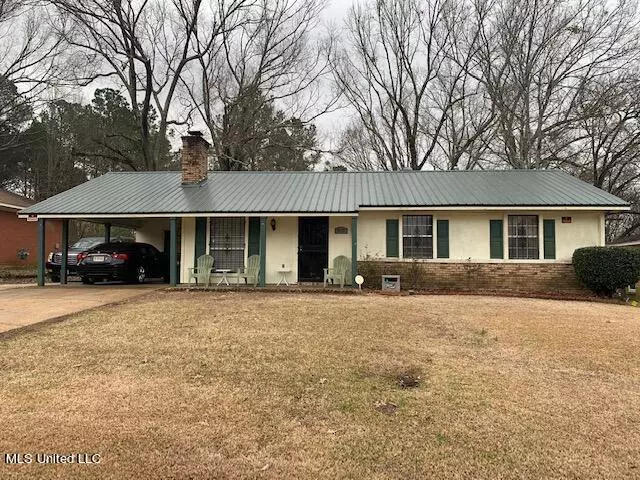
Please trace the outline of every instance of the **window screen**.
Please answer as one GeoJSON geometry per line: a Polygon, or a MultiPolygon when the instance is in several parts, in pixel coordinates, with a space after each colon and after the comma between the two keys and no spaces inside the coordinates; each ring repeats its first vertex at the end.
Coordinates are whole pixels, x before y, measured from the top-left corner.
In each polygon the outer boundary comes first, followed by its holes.
{"type": "Polygon", "coordinates": [[[226,217],[224,218],[211,218],[210,247],[210,252],[214,259],[214,269],[230,269],[236,271],[244,267],[244,259],[245,237],[244,231],[245,225],[245,219],[241,217],[226,217]]]}
{"type": "Polygon", "coordinates": [[[508,217],[508,227],[509,259],[539,259],[538,216],[534,215],[515,215],[508,217]]]}
{"type": "Polygon", "coordinates": [[[408,215],[403,217],[403,258],[433,258],[433,217],[430,215],[408,215]]]}

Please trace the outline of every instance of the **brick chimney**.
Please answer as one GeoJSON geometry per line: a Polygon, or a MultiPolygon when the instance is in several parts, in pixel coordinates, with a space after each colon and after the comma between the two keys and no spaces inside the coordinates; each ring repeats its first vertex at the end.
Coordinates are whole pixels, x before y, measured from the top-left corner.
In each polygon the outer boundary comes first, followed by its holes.
{"type": "Polygon", "coordinates": [[[203,138],[202,132],[198,131],[188,131],[188,135],[182,137],[183,145],[181,154],[182,185],[192,185],[197,184],[206,180],[208,173],[208,150],[210,146],[208,142],[203,138]]]}

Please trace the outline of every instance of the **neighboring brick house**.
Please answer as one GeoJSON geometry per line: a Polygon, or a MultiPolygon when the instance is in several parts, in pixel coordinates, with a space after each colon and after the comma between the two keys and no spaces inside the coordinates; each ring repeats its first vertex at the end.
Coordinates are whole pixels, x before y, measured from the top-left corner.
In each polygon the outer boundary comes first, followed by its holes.
{"type": "Polygon", "coordinates": [[[613,241],[608,244],[609,246],[624,247],[636,248],[640,249],[640,234],[634,234],[636,235],[631,235],[620,237],[613,241]]]}
{"type": "MultiPolygon", "coordinates": [[[[37,202],[2,189],[0,189],[0,265],[37,265],[37,222],[27,222],[23,219],[18,218],[17,212],[37,202]]],[[[46,246],[47,252],[52,251],[60,241],[61,221],[47,222],[46,229],[47,239],[46,246]]]]}

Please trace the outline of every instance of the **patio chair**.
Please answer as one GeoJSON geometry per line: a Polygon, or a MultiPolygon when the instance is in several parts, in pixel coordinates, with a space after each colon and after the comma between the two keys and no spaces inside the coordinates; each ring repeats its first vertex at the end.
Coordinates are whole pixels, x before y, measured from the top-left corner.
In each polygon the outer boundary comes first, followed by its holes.
{"type": "Polygon", "coordinates": [[[213,269],[214,260],[213,256],[206,254],[199,256],[196,262],[196,267],[189,268],[188,278],[188,282],[191,283],[191,279],[196,279],[196,284],[203,283],[208,288],[210,284],[211,274],[212,267],[213,269]]]}
{"type": "Polygon", "coordinates": [[[247,266],[244,268],[239,270],[237,274],[237,284],[240,285],[240,279],[244,278],[246,284],[249,284],[249,280],[251,279],[255,288],[258,281],[260,269],[260,255],[253,255],[247,258],[247,266]]]}
{"type": "Polygon", "coordinates": [[[345,283],[350,275],[349,275],[351,264],[350,258],[341,255],[334,258],[333,263],[333,267],[328,268],[324,268],[323,286],[326,287],[328,282],[335,283],[340,283],[341,288],[343,288],[345,283]]]}

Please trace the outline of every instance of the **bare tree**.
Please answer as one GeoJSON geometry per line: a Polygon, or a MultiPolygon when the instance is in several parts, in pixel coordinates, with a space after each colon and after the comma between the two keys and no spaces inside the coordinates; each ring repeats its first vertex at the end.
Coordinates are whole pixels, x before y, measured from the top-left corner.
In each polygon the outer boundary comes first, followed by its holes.
{"type": "Polygon", "coordinates": [[[371,136],[368,131],[364,128],[360,122],[354,122],[341,132],[334,155],[340,165],[352,170],[375,170],[379,168],[378,158],[383,154],[375,143],[375,137],[371,136]]]}
{"type": "Polygon", "coordinates": [[[633,4],[623,1],[613,4],[604,0],[580,0],[573,2],[557,0],[500,0],[492,8],[487,18],[484,6],[475,9],[482,29],[479,56],[482,72],[478,79],[484,83],[497,115],[497,129],[493,144],[493,152],[501,162],[516,168],[544,168],[558,166],[571,157],[573,144],[586,138],[574,127],[590,113],[579,108],[579,99],[584,85],[601,76],[610,74],[638,57],[638,23],[633,4]]]}
{"type": "Polygon", "coordinates": [[[440,99],[445,121],[437,139],[439,148],[433,151],[429,163],[437,169],[471,169],[481,167],[485,164],[495,132],[496,110],[482,80],[482,66],[479,54],[482,45],[480,41],[482,30],[490,11],[488,4],[480,0],[474,4],[474,9],[466,2],[460,2],[456,8],[460,9],[461,14],[455,16],[456,23],[447,27],[455,30],[456,34],[450,37],[451,46],[448,57],[444,61],[434,90],[440,94],[440,99]]]}
{"type": "MultiPolygon", "coordinates": [[[[209,129],[217,162],[223,169],[252,169],[256,164],[246,146],[264,144],[274,132],[293,125],[308,126],[319,116],[333,108],[336,100],[322,88],[324,78],[329,75],[328,44],[316,38],[321,11],[324,7],[324,0],[258,0],[227,20],[224,32],[211,47],[200,48],[199,62],[184,79],[185,90],[209,129]],[[264,119],[265,112],[274,109],[279,111],[278,121],[264,119]]],[[[211,38],[202,38],[206,43],[211,43],[211,38]]]]}
{"type": "Polygon", "coordinates": [[[465,10],[454,0],[378,0],[365,5],[360,4],[353,7],[348,18],[347,37],[344,48],[339,49],[334,59],[334,71],[335,81],[357,113],[360,122],[369,134],[369,145],[375,145],[379,168],[395,170],[406,168],[423,169],[437,152],[453,156],[453,161],[445,160],[446,166],[456,165],[475,140],[471,127],[479,127],[490,122],[467,123],[460,131],[458,115],[453,110],[468,96],[474,94],[472,86],[462,83],[473,56],[468,48],[474,44],[476,35],[472,32],[467,44],[455,38],[462,33],[460,26],[465,24],[465,10]],[[448,132],[450,137],[461,132],[455,152],[440,150],[443,132],[448,132]]]}
{"type": "Polygon", "coordinates": [[[127,0],[50,0],[59,9],[58,28],[66,43],[73,48],[69,63],[79,71],[78,80],[86,84],[105,77],[120,84],[125,89],[139,124],[143,155],[142,159],[129,158],[125,153],[114,149],[111,156],[128,164],[131,169],[157,170],[164,167],[168,159],[165,154],[167,149],[166,136],[171,127],[187,123],[184,118],[179,119],[174,103],[181,76],[188,65],[207,52],[230,18],[246,5],[248,0],[212,0],[212,4],[203,4],[202,0],[141,1],[127,0]],[[200,36],[205,36],[210,40],[203,42],[199,41],[200,36]]]}
{"type": "Polygon", "coordinates": [[[0,136],[0,150],[16,146],[14,142],[21,127],[29,119],[33,103],[49,85],[55,81],[59,73],[55,60],[58,52],[59,40],[53,35],[46,21],[47,13],[46,7],[36,2],[12,0],[0,0],[0,136]]]}
{"type": "Polygon", "coordinates": [[[575,144],[577,161],[570,162],[570,167],[583,179],[602,189],[627,200],[634,205],[632,212],[609,216],[608,235],[609,239],[634,233],[640,230],[640,99],[637,94],[640,87],[640,79],[636,71],[632,70],[624,74],[599,78],[584,86],[580,99],[579,115],[583,117],[579,125],[579,132],[574,135],[585,137],[583,141],[575,144]]]}

